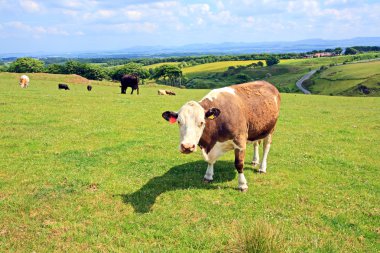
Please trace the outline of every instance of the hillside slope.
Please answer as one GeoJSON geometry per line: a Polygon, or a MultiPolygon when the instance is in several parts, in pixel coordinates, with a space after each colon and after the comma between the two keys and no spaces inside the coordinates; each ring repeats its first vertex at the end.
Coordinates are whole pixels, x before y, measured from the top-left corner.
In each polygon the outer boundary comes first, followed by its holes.
{"type": "Polygon", "coordinates": [[[242,66],[226,70],[218,69],[220,70],[211,72],[201,71],[204,64],[196,66],[197,71],[185,75],[189,78],[189,82],[185,85],[190,88],[215,88],[227,86],[233,84],[264,79],[274,84],[281,92],[300,92],[294,83],[311,70],[320,68],[320,67],[352,62],[353,61],[363,60],[380,57],[378,53],[364,53],[366,54],[344,56],[302,59],[281,60],[279,64],[267,67],[248,67],[242,66]]]}
{"type": "Polygon", "coordinates": [[[331,67],[325,70],[319,71],[313,76],[311,80],[307,81],[305,85],[313,94],[335,95],[354,96],[380,96],[380,61],[376,61],[372,62],[366,62],[353,64],[349,64],[331,67]]]}

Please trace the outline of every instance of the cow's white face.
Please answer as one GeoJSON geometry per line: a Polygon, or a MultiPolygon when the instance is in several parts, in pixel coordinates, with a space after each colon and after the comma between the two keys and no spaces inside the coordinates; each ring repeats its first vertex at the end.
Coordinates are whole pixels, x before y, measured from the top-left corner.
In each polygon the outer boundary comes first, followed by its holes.
{"type": "Polygon", "coordinates": [[[187,154],[194,152],[202,135],[206,123],[206,119],[212,119],[218,116],[220,112],[220,110],[216,108],[212,108],[207,111],[198,103],[194,101],[191,101],[182,106],[178,113],[168,111],[163,113],[162,117],[172,123],[177,122],[179,126],[180,130],[180,143],[179,148],[180,152],[187,154]]]}
{"type": "Polygon", "coordinates": [[[203,108],[197,103],[192,101],[187,103],[179,110],[177,120],[179,126],[180,132],[180,143],[179,148],[182,153],[190,153],[195,151],[198,143],[202,135],[205,125],[205,112],[203,108]]]}

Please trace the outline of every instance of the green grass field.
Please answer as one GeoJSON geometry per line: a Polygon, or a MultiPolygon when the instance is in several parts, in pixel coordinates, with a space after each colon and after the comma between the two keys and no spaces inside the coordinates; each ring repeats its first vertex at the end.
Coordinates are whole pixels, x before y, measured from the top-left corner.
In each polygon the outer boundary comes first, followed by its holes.
{"type": "Polygon", "coordinates": [[[365,95],[357,90],[358,85],[364,85],[371,90],[370,96],[380,96],[380,61],[369,62],[343,65],[331,67],[314,76],[308,86],[312,93],[318,94],[347,95],[365,95]]]}
{"type": "MultiPolygon", "coordinates": [[[[259,60],[247,60],[245,61],[223,61],[211,63],[202,64],[194,66],[183,68],[183,74],[184,74],[191,78],[191,77],[200,75],[213,73],[222,72],[226,71],[230,66],[245,66],[250,64],[259,62],[259,60]]],[[[266,61],[262,60],[263,64],[264,63],[266,61]]]]}
{"type": "Polygon", "coordinates": [[[380,98],[355,98],[282,94],[282,108],[268,161],[268,173],[264,175],[255,173],[251,166],[252,148],[247,151],[245,174],[250,188],[246,194],[237,191],[237,174],[234,168],[233,153],[227,153],[215,166],[215,181],[211,184],[203,184],[202,179],[207,167],[200,153],[184,156],[178,152],[178,126],[169,124],[160,117],[164,110],[176,110],[189,99],[198,100],[209,91],[176,89],[177,96],[157,96],[158,86],[141,86],[139,95],[121,95],[117,83],[105,82],[93,82],[93,92],[86,91],[87,81],[76,76],[30,74],[30,88],[24,89],[18,87],[18,74],[0,73],[0,252],[200,252],[241,252],[249,248],[265,252],[378,252],[380,248],[380,170],[379,141],[380,133],[380,98]],[[71,91],[58,90],[57,85],[60,81],[70,84],[71,91]]]}

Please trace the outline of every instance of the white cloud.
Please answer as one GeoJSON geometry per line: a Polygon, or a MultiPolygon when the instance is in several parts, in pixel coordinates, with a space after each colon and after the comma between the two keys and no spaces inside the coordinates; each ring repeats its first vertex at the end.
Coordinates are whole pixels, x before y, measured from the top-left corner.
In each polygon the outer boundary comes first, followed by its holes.
{"type": "Polygon", "coordinates": [[[103,18],[109,18],[115,15],[115,12],[111,10],[107,10],[103,9],[104,10],[99,10],[94,14],[97,16],[103,18]]]}
{"type": "Polygon", "coordinates": [[[19,2],[21,7],[26,11],[31,12],[37,12],[41,10],[41,6],[37,3],[35,1],[29,0],[20,0],[19,2]]]}
{"type": "MultiPolygon", "coordinates": [[[[80,15],[75,15],[78,17],[83,17],[84,20],[92,20],[105,19],[109,19],[115,16],[116,12],[111,10],[101,9],[96,11],[91,12],[89,11],[84,13],[80,15]]],[[[74,13],[76,12],[71,12],[74,13]]]]}
{"type": "Polygon", "coordinates": [[[199,16],[196,20],[196,24],[198,25],[202,25],[204,22],[204,20],[200,17],[199,16]]]}
{"type": "Polygon", "coordinates": [[[210,6],[207,4],[191,4],[187,6],[189,7],[188,8],[191,13],[204,14],[206,14],[210,12],[210,6]]]}
{"type": "Polygon", "coordinates": [[[162,2],[159,2],[151,4],[152,7],[154,8],[163,9],[172,8],[178,5],[179,4],[175,1],[166,1],[162,2]]]}
{"type": "Polygon", "coordinates": [[[225,8],[225,7],[222,1],[217,1],[216,4],[217,9],[220,10],[224,10],[225,8]]]}
{"type": "Polygon", "coordinates": [[[74,9],[81,10],[79,9],[85,10],[83,9],[89,10],[87,9],[95,8],[100,5],[98,1],[90,0],[80,0],[82,1],[74,0],[65,0],[65,1],[57,3],[57,4],[62,6],[66,8],[74,9]]]}
{"type": "Polygon", "coordinates": [[[80,12],[75,10],[66,9],[62,9],[62,13],[65,15],[72,16],[74,17],[79,16],[80,12]]]}
{"type": "Polygon", "coordinates": [[[128,18],[128,19],[133,20],[140,20],[142,16],[142,12],[134,10],[126,10],[125,13],[128,18]]]}
{"type": "Polygon", "coordinates": [[[324,0],[324,5],[334,5],[339,4],[339,5],[348,3],[348,0],[326,0],[325,2],[324,0]]]}
{"type": "Polygon", "coordinates": [[[24,32],[25,35],[39,36],[42,35],[61,35],[66,36],[71,35],[66,31],[57,27],[31,26],[22,22],[18,21],[12,21],[4,24],[5,28],[6,27],[12,28],[12,31],[17,30],[24,32]]]}
{"type": "Polygon", "coordinates": [[[104,25],[99,26],[103,31],[107,30],[109,31],[113,31],[118,33],[120,32],[124,32],[124,33],[133,31],[134,32],[140,32],[151,33],[157,30],[158,26],[157,24],[148,22],[144,22],[142,23],[122,23],[104,26],[104,25]]]}

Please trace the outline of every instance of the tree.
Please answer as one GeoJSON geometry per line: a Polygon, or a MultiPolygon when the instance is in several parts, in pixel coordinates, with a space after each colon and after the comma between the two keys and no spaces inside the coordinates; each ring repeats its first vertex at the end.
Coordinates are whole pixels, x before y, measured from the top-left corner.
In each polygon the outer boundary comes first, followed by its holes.
{"type": "Polygon", "coordinates": [[[268,56],[266,60],[266,64],[267,66],[271,66],[279,63],[279,58],[273,55],[269,55],[271,56],[268,56]]]}
{"type": "Polygon", "coordinates": [[[157,80],[163,77],[165,84],[169,84],[173,86],[179,86],[181,85],[182,71],[179,67],[174,65],[165,64],[155,68],[154,73],[151,77],[157,80]]]}
{"type": "Polygon", "coordinates": [[[344,54],[347,55],[353,55],[358,53],[359,51],[354,48],[349,47],[348,49],[347,47],[344,54]]]}
{"type": "Polygon", "coordinates": [[[88,79],[95,80],[102,80],[107,78],[106,71],[105,73],[104,69],[96,65],[86,64],[80,64],[78,69],[81,74],[80,75],[88,79]]]}
{"type": "Polygon", "coordinates": [[[340,55],[342,52],[343,51],[342,48],[338,47],[334,49],[334,53],[338,55],[340,55]]]}
{"type": "Polygon", "coordinates": [[[60,66],[56,64],[48,65],[47,70],[51,73],[73,74],[76,74],[91,80],[101,80],[109,78],[106,72],[103,68],[102,68],[96,65],[88,63],[81,63],[77,61],[72,60],[68,60],[65,64],[60,66]]]}
{"type": "Polygon", "coordinates": [[[243,82],[247,82],[251,79],[250,78],[247,74],[241,73],[236,76],[239,80],[239,81],[243,83],[243,82]]]}
{"type": "Polygon", "coordinates": [[[149,71],[145,69],[143,69],[142,64],[134,63],[131,62],[120,67],[113,68],[110,72],[110,76],[113,80],[117,80],[120,81],[123,75],[124,76],[126,74],[130,74],[137,75],[142,81],[150,76],[149,71]]]}
{"type": "Polygon", "coordinates": [[[60,74],[64,73],[64,65],[56,64],[52,64],[48,65],[45,69],[45,70],[47,73],[56,74],[60,74]]]}
{"type": "Polygon", "coordinates": [[[44,62],[41,61],[37,59],[25,57],[23,58],[19,58],[15,61],[11,63],[8,69],[9,72],[26,73],[30,73],[43,72],[44,68],[44,62]]]}
{"type": "Polygon", "coordinates": [[[257,62],[257,64],[259,67],[263,67],[264,65],[265,64],[261,61],[257,62]]]}

